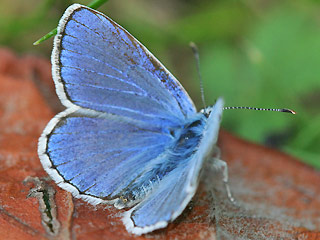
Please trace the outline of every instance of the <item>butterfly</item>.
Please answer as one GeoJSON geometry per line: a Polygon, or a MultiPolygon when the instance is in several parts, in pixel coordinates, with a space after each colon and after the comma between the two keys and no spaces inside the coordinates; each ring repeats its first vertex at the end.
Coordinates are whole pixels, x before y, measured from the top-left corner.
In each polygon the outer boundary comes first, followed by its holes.
{"type": "MultiPolygon", "coordinates": [[[[123,28],[102,13],[78,4],[73,4],[66,10],[59,23],[51,58],[52,66],[52,74],[58,96],[66,109],[50,120],[39,139],[38,152],[43,168],[60,187],[72,193],[74,197],[82,199],[94,205],[102,203],[110,204],[119,209],[126,208],[122,221],[129,232],[140,235],[166,226],[180,215],[194,195],[198,185],[200,173],[205,160],[209,157],[217,140],[224,102],[220,97],[214,105],[197,112],[194,104],[182,86],[168,70],[139,42],[123,28]]],[[[222,165],[226,168],[224,161],[222,165]]]]}

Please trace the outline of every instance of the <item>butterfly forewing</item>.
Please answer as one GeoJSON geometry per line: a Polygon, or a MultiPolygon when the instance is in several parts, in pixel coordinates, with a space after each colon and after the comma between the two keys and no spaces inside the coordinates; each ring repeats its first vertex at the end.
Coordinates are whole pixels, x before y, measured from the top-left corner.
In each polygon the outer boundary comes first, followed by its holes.
{"type": "Polygon", "coordinates": [[[156,58],[152,55],[133,37],[125,30],[103,14],[79,5],[73,5],[66,12],[60,21],[52,55],[53,77],[58,86],[57,91],[63,103],[68,107],[75,105],[90,109],[124,116],[162,126],[178,125],[186,118],[195,113],[194,105],[185,91],[175,78],[166,70],[156,58]]]}

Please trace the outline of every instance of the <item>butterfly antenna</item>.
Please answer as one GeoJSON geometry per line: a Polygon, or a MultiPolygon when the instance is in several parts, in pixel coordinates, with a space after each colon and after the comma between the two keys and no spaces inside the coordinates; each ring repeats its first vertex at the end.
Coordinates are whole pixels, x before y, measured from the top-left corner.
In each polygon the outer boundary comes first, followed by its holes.
{"type": "Polygon", "coordinates": [[[223,110],[234,109],[245,109],[249,110],[266,111],[270,111],[285,112],[293,114],[296,114],[296,112],[290,109],[285,108],[277,109],[264,108],[250,107],[246,107],[240,106],[242,107],[224,107],[223,110]]]}
{"type": "Polygon", "coordinates": [[[195,43],[194,42],[190,42],[190,44],[189,44],[193,52],[196,62],[197,71],[200,83],[200,90],[201,94],[202,102],[204,106],[204,108],[206,108],[206,104],[204,94],[203,82],[200,71],[200,63],[199,52],[197,47],[195,43]]]}

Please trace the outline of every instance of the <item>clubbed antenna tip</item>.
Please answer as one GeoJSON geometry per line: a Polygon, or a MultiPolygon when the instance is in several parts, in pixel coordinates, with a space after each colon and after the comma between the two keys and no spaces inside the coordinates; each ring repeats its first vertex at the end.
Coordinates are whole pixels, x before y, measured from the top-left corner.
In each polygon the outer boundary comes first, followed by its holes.
{"type": "Polygon", "coordinates": [[[296,112],[290,109],[288,109],[284,108],[283,110],[282,108],[282,112],[288,112],[286,113],[296,114],[296,112]]]}

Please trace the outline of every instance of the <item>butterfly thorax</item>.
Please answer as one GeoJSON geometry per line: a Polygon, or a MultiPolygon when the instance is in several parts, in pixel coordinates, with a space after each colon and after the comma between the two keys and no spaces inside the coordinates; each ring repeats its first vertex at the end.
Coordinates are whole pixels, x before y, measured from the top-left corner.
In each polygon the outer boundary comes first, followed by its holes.
{"type": "Polygon", "coordinates": [[[206,124],[207,118],[206,114],[202,113],[197,113],[194,117],[190,119],[181,127],[170,130],[173,143],[167,144],[169,145],[164,152],[146,166],[145,167],[145,171],[129,184],[126,189],[122,192],[118,204],[117,202],[118,207],[130,207],[140,202],[147,194],[151,193],[154,188],[157,188],[164,178],[168,176],[172,171],[184,166],[186,166],[193,155],[197,150],[199,144],[206,124]]]}

